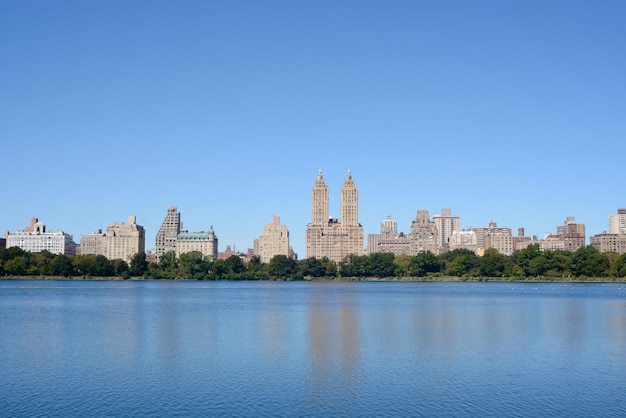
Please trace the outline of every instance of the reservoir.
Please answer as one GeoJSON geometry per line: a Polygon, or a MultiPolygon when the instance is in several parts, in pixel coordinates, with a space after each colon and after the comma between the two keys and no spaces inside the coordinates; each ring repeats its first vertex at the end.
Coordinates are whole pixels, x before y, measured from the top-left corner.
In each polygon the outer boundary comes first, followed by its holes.
{"type": "Polygon", "coordinates": [[[61,281],[0,281],[0,416],[20,416],[237,416],[241,417],[312,416],[534,416],[577,417],[626,415],[626,286],[622,283],[406,282],[61,281]]]}

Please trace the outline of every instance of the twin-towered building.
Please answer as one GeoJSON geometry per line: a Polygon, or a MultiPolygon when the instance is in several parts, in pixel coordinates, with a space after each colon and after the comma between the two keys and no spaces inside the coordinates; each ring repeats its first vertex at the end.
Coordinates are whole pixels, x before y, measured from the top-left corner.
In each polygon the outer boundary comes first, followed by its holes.
{"type": "Polygon", "coordinates": [[[358,220],[358,192],[349,169],[340,194],[340,219],[329,217],[329,194],[328,189],[320,169],[312,191],[312,218],[306,229],[306,258],[327,258],[334,261],[341,261],[349,254],[362,255],[364,250],[364,231],[358,220]]]}
{"type": "MultiPolygon", "coordinates": [[[[369,234],[367,248],[364,252],[364,230],[358,220],[358,190],[349,170],[340,193],[340,218],[329,217],[329,191],[320,169],[312,189],[312,203],[311,221],[306,228],[306,258],[327,258],[337,262],[341,261],[348,255],[356,255],[391,252],[397,255],[414,255],[426,251],[438,254],[461,248],[468,249],[480,255],[485,249],[492,248],[503,254],[509,255],[532,244],[538,244],[541,250],[567,250],[572,252],[585,245],[585,226],[576,222],[574,217],[568,217],[564,223],[556,228],[556,234],[548,234],[541,240],[524,236],[524,229],[519,227],[517,236],[513,236],[510,227],[501,227],[491,221],[487,227],[469,228],[465,230],[460,229],[460,217],[452,215],[451,209],[445,208],[431,218],[427,210],[418,210],[407,235],[398,231],[397,222],[389,216],[381,222],[381,234],[369,234]]],[[[83,235],[79,248],[81,254],[103,255],[110,259],[121,259],[129,262],[136,253],[145,252],[145,229],[136,223],[136,216],[130,216],[127,223],[112,222],[105,231],[83,235]]],[[[190,232],[183,229],[180,214],[173,205],[168,210],[165,218],[156,236],[156,258],[171,251],[178,257],[184,253],[196,251],[205,256],[218,257],[218,240],[212,226],[208,231],[190,232]]],[[[23,230],[5,234],[6,248],[17,246],[29,252],[49,251],[54,254],[72,255],[77,253],[77,246],[70,235],[61,231],[47,232],[45,224],[32,217],[30,225],[23,230]]],[[[258,255],[263,263],[267,263],[278,254],[296,258],[289,244],[289,231],[275,215],[273,221],[265,225],[262,236],[255,241],[254,248],[248,255],[258,255]]],[[[626,209],[620,208],[617,213],[609,216],[608,231],[590,238],[590,244],[602,252],[626,253],[626,209]]]]}

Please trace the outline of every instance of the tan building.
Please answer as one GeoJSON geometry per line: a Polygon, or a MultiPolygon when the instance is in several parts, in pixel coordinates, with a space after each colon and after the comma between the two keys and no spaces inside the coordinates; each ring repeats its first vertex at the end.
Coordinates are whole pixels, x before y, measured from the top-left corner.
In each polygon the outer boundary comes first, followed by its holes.
{"type": "Polygon", "coordinates": [[[448,244],[447,248],[451,251],[458,249],[466,249],[472,251],[476,253],[478,248],[477,241],[477,236],[476,231],[454,230],[448,239],[448,244]]]}
{"type": "Polygon", "coordinates": [[[501,254],[509,256],[515,251],[515,238],[509,234],[510,235],[490,235],[486,237],[486,248],[493,248],[497,250],[501,254]]]}
{"type": "Polygon", "coordinates": [[[441,213],[433,216],[433,221],[437,231],[437,245],[439,252],[445,252],[449,246],[449,241],[454,231],[460,230],[460,218],[451,214],[451,209],[447,208],[445,209],[441,209],[441,213]]]}
{"type": "Polygon", "coordinates": [[[626,233],[618,234],[603,233],[590,237],[590,245],[592,246],[602,253],[613,252],[621,255],[626,253],[626,233]]]}
{"type": "Polygon", "coordinates": [[[82,235],[80,242],[80,255],[104,255],[104,234],[101,229],[97,231],[89,234],[82,235]]]}
{"type": "Polygon", "coordinates": [[[81,236],[81,255],[103,255],[109,260],[120,259],[129,263],[134,255],[138,253],[145,253],[145,232],[144,228],[136,223],[136,216],[129,216],[128,220],[128,224],[122,223],[114,222],[107,227],[106,233],[103,234],[101,230],[96,233],[88,234],[81,236]]]}
{"type": "Polygon", "coordinates": [[[138,253],[145,253],[145,232],[144,227],[136,223],[136,216],[129,216],[127,224],[114,222],[107,227],[106,233],[104,238],[103,255],[111,260],[116,259],[120,259],[130,263],[133,256],[138,253]]]}
{"type": "Polygon", "coordinates": [[[557,226],[557,236],[564,241],[564,249],[573,252],[586,245],[585,225],[581,224],[575,222],[575,217],[571,216],[567,217],[564,225],[557,226]]]}
{"type": "Polygon", "coordinates": [[[358,222],[358,190],[355,185],[350,172],[348,173],[341,190],[340,211],[341,215],[339,219],[329,217],[328,204],[329,204],[328,189],[320,170],[312,191],[312,221],[307,225],[306,234],[306,258],[319,258],[326,257],[334,261],[340,261],[350,254],[362,255],[364,251],[364,229],[358,222]]]}
{"type": "Polygon", "coordinates": [[[610,234],[626,234],[626,208],[619,208],[617,214],[609,215],[608,223],[609,227],[608,232],[610,234]]]}
{"type": "Polygon", "coordinates": [[[164,254],[168,252],[176,252],[176,247],[178,236],[181,232],[182,226],[180,213],[178,212],[176,207],[173,206],[168,208],[167,214],[156,236],[156,254],[158,259],[164,254]]]}
{"type": "Polygon", "coordinates": [[[431,222],[428,211],[426,210],[418,210],[417,212],[416,219],[412,222],[409,235],[410,245],[410,255],[415,255],[420,252],[429,251],[435,254],[439,254],[438,243],[438,235],[437,228],[434,222],[431,222]]]}
{"type": "Polygon", "coordinates": [[[289,257],[290,253],[289,240],[289,233],[286,225],[281,224],[279,216],[274,216],[272,222],[265,225],[264,227],[263,234],[258,240],[258,253],[263,263],[269,263],[272,258],[277,255],[284,255],[289,257]]]}
{"type": "Polygon", "coordinates": [[[46,232],[46,225],[39,221],[38,218],[31,218],[30,225],[26,227],[21,231],[17,231],[13,233],[6,231],[5,235],[6,243],[6,248],[19,247],[26,251],[35,253],[36,252],[48,251],[53,254],[76,255],[76,244],[71,235],[62,231],[50,232],[46,232]]]}
{"type": "MultiPolygon", "coordinates": [[[[509,227],[498,227],[496,222],[491,221],[488,227],[480,227],[472,228],[472,230],[476,232],[477,236],[477,244],[479,249],[485,249],[493,247],[491,237],[496,236],[501,236],[512,237],[512,229],[509,227]]],[[[502,253],[498,248],[495,249],[502,253]]],[[[497,240],[498,242],[502,242],[501,240],[497,240]]],[[[511,248],[511,254],[512,252],[512,246],[511,248]]]]}
{"type": "Polygon", "coordinates": [[[177,237],[175,253],[177,258],[183,253],[198,252],[207,257],[211,257],[215,260],[218,256],[218,240],[212,227],[208,231],[194,232],[191,233],[187,232],[181,232],[177,237]]]}
{"type": "Polygon", "coordinates": [[[409,255],[411,251],[411,243],[410,238],[401,232],[397,233],[397,223],[391,216],[387,216],[386,219],[381,222],[381,227],[380,234],[368,234],[367,254],[382,253],[392,253],[396,255],[409,255]]]}

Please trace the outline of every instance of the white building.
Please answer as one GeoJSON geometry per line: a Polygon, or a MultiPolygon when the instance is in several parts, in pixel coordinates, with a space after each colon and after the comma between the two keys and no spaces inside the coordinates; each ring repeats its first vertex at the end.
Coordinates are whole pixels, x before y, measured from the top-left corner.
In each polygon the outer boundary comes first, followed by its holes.
{"type": "Polygon", "coordinates": [[[46,232],[46,226],[36,218],[32,218],[30,225],[23,230],[12,233],[6,232],[6,248],[19,247],[26,251],[33,252],[37,252],[48,251],[53,254],[76,255],[76,244],[71,235],[59,230],[55,232],[46,232]]]}

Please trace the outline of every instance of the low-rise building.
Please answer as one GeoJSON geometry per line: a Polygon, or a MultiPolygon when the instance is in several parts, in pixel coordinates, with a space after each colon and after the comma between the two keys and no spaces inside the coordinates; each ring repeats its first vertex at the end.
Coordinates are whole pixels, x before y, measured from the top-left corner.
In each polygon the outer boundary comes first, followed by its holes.
{"type": "Polygon", "coordinates": [[[188,232],[182,232],[178,234],[175,252],[177,258],[183,253],[194,252],[199,252],[204,256],[208,256],[215,259],[218,255],[218,240],[212,227],[208,231],[194,232],[190,233],[188,232]]]}

